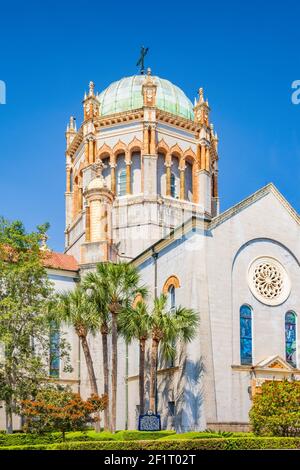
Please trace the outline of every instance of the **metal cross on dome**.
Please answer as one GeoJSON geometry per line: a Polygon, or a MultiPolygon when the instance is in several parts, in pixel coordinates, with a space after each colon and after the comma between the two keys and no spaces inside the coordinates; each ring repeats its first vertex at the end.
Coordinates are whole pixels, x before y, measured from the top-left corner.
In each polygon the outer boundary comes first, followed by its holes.
{"type": "Polygon", "coordinates": [[[149,50],[148,46],[146,49],[143,45],[141,48],[140,57],[136,65],[136,66],[140,66],[140,73],[143,75],[145,71],[144,68],[145,68],[144,63],[145,57],[147,54],[149,50]]]}

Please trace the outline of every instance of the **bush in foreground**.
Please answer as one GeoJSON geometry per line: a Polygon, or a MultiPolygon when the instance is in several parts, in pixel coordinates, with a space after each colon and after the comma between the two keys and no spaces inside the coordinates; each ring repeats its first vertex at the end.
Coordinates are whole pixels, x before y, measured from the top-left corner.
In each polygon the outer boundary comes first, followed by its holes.
{"type": "Polygon", "coordinates": [[[300,436],[300,382],[291,382],[286,380],[284,381],[273,381],[262,383],[261,393],[254,397],[252,409],[249,414],[254,433],[261,436],[272,436],[293,437],[300,436]]]}
{"type": "Polygon", "coordinates": [[[300,438],[284,438],[257,437],[253,438],[217,438],[186,440],[171,440],[139,441],[107,441],[67,442],[56,444],[45,444],[21,446],[2,447],[0,450],[97,450],[162,450],[184,450],[188,451],[199,450],[243,450],[284,449],[300,449],[300,438]]]}
{"type": "Polygon", "coordinates": [[[46,389],[39,392],[34,400],[26,400],[22,401],[22,414],[25,419],[25,429],[40,434],[50,431],[57,430],[61,430],[63,440],[65,440],[65,435],[67,431],[77,430],[81,430],[85,429],[88,423],[94,423],[99,419],[96,413],[103,410],[107,407],[108,400],[106,396],[100,397],[94,394],[85,401],[79,395],[69,390],[46,389]]]}

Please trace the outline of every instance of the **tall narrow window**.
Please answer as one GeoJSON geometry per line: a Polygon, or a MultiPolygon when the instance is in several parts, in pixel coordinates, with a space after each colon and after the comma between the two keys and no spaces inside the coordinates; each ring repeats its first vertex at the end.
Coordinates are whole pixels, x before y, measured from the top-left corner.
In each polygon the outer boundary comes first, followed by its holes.
{"type": "Polygon", "coordinates": [[[175,198],[177,197],[176,190],[176,177],[174,173],[171,173],[171,180],[170,185],[171,183],[171,189],[170,191],[171,197],[175,198]]]}
{"type": "Polygon", "coordinates": [[[52,377],[59,377],[60,359],[60,350],[59,352],[60,336],[59,325],[55,322],[51,322],[50,329],[50,368],[49,375],[52,377]]]}
{"type": "MultiPolygon", "coordinates": [[[[170,311],[171,315],[173,313],[176,307],[175,287],[174,285],[173,285],[171,285],[168,290],[168,307],[170,311]]],[[[172,358],[168,361],[167,366],[168,367],[174,367],[175,363],[174,358],[172,358]]],[[[176,342],[174,341],[172,345],[174,347],[176,347],[176,342]]]]}
{"type": "Polygon", "coordinates": [[[118,175],[118,196],[122,196],[126,194],[126,170],[124,169],[120,170],[120,171],[118,175]]]}
{"type": "Polygon", "coordinates": [[[248,365],[252,365],[252,309],[247,305],[243,305],[240,309],[240,348],[241,364],[248,365]]]}
{"type": "Polygon", "coordinates": [[[168,294],[169,309],[173,312],[175,308],[175,301],[176,303],[175,296],[175,287],[176,286],[172,285],[169,287],[168,294]]]}
{"type": "Polygon", "coordinates": [[[291,365],[296,368],[296,362],[297,364],[296,357],[296,317],[295,313],[290,311],[286,313],[285,318],[285,341],[286,357],[286,361],[291,365]]]}

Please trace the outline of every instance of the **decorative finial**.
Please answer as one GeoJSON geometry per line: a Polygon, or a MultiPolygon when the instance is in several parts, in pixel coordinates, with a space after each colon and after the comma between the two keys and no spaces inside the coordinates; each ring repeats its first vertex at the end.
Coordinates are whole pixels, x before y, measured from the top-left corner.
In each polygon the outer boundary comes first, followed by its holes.
{"type": "Polygon", "coordinates": [[[203,103],[204,101],[204,95],[203,88],[200,88],[199,91],[199,99],[200,103],[203,103]]]}
{"type": "Polygon", "coordinates": [[[70,118],[70,122],[68,128],[69,126],[69,130],[73,130],[75,131],[77,130],[76,125],[76,118],[72,116],[70,118]]]}
{"type": "Polygon", "coordinates": [[[90,81],[89,86],[89,96],[94,96],[94,91],[95,85],[93,81],[90,81]]]}
{"type": "Polygon", "coordinates": [[[138,67],[140,67],[140,74],[144,75],[144,63],[145,57],[148,52],[149,48],[145,48],[143,45],[141,48],[140,57],[136,65],[138,67]]]}
{"type": "Polygon", "coordinates": [[[149,66],[147,70],[147,75],[150,76],[151,76],[151,69],[149,66]]]}
{"type": "Polygon", "coordinates": [[[95,164],[94,163],[94,168],[96,176],[97,177],[103,178],[103,177],[102,173],[105,168],[107,168],[107,167],[102,161],[100,158],[97,158],[95,164]]]}
{"type": "Polygon", "coordinates": [[[47,234],[43,234],[41,240],[41,245],[40,249],[43,251],[47,251],[48,250],[47,243],[48,238],[47,234]]]}

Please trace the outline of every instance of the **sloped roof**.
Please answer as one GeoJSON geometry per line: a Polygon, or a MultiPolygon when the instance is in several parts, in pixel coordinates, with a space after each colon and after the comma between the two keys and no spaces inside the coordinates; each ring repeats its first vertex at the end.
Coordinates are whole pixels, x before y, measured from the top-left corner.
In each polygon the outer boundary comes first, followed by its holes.
{"type": "Polygon", "coordinates": [[[47,268],[57,269],[69,271],[77,271],[79,270],[79,266],[76,260],[73,256],[51,251],[47,251],[44,255],[43,262],[44,266],[47,268]]]}

